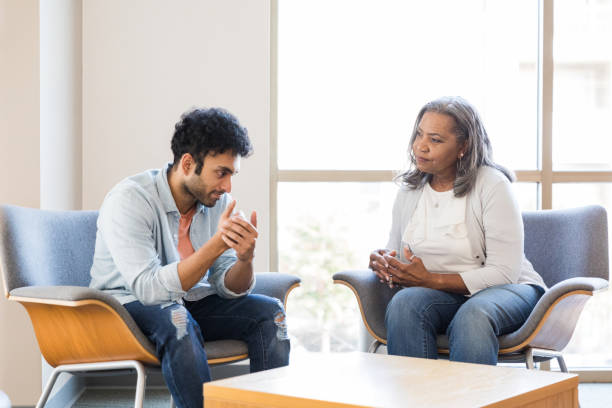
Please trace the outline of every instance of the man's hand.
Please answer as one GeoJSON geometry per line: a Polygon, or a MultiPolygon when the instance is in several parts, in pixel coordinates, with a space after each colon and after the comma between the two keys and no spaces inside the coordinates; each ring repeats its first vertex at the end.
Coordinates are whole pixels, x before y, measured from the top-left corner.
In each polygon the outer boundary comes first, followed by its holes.
{"type": "Polygon", "coordinates": [[[218,223],[216,235],[221,241],[224,245],[227,250],[229,247],[223,239],[222,225],[224,225],[231,217],[234,209],[236,205],[236,200],[232,200],[232,201],[225,209],[221,215],[218,223]]]}
{"type": "MultiPolygon", "coordinates": [[[[179,262],[177,268],[180,282],[183,290],[187,291],[200,281],[219,256],[223,254],[229,247],[223,239],[223,234],[218,227],[216,232],[212,238],[205,243],[191,255],[179,262]]],[[[236,204],[235,200],[229,204],[222,214],[219,221],[219,225],[221,225],[229,220],[232,212],[236,204]]]]}
{"type": "Polygon", "coordinates": [[[396,250],[391,251],[387,249],[377,249],[370,254],[370,258],[369,267],[378,277],[381,282],[390,282],[390,276],[388,270],[388,263],[384,256],[396,257],[396,250]]]}
{"type": "Polygon", "coordinates": [[[236,251],[238,259],[243,262],[248,262],[252,260],[254,256],[256,241],[258,236],[256,211],[252,211],[250,223],[240,215],[230,215],[235,207],[236,201],[234,200],[227,208],[221,217],[218,229],[221,233],[221,237],[225,244],[236,251]]]}

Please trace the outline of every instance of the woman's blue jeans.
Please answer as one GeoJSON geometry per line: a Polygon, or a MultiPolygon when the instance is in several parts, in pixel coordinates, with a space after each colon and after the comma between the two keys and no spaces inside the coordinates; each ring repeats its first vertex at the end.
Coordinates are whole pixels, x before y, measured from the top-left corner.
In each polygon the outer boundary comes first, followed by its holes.
{"type": "Polygon", "coordinates": [[[225,299],[213,294],[195,302],[185,302],[185,305],[176,304],[163,308],[159,305],[147,306],[137,301],[124,305],[143,332],[155,346],[161,364],[162,374],[178,408],[201,408],[203,404],[202,383],[212,380],[204,347],[203,342],[224,339],[237,339],[247,343],[250,362],[250,371],[254,372],[287,365],[289,360],[290,344],[287,332],[284,308],[279,300],[266,296],[253,294],[234,299],[225,299]]]}
{"type": "Polygon", "coordinates": [[[525,321],[544,292],[543,288],[534,285],[520,284],[506,284],[492,287],[482,290],[470,297],[423,287],[414,287],[404,288],[394,295],[387,308],[385,320],[387,329],[388,354],[434,359],[438,358],[436,339],[437,335],[446,333],[449,338],[449,359],[455,361],[486,364],[493,365],[497,364],[499,345],[497,337],[519,329],[525,321]]]}

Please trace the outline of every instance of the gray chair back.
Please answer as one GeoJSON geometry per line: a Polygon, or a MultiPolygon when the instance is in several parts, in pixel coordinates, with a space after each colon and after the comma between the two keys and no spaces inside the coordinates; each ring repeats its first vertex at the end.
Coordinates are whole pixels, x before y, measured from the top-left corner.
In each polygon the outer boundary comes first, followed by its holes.
{"type": "Polygon", "coordinates": [[[90,281],[90,272],[95,247],[97,211],[52,211],[5,205],[0,207],[0,262],[6,293],[16,288],[27,286],[88,286],[90,281]]]}
{"type": "Polygon", "coordinates": [[[609,272],[607,221],[606,211],[602,206],[589,206],[564,210],[552,210],[523,212],[524,232],[524,249],[526,257],[530,261],[549,287],[563,280],[575,277],[596,277],[608,280],[609,272]]]}

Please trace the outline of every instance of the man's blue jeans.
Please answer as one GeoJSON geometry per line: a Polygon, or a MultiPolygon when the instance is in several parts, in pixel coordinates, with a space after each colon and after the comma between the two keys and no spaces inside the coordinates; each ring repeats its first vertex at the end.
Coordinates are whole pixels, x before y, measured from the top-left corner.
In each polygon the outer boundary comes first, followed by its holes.
{"type": "Polygon", "coordinates": [[[278,300],[267,296],[251,294],[240,298],[225,299],[213,294],[195,302],[185,302],[185,306],[177,304],[162,309],[159,305],[147,306],[137,301],[126,304],[126,308],[144,334],[155,344],[163,375],[177,407],[182,408],[201,408],[203,404],[202,384],[212,379],[203,345],[205,340],[235,339],[247,342],[251,372],[284,366],[288,364],[290,347],[283,306],[278,300]]]}
{"type": "Polygon", "coordinates": [[[519,329],[525,321],[544,292],[543,288],[534,285],[520,284],[506,284],[483,289],[471,297],[422,287],[406,287],[394,295],[387,308],[385,320],[387,329],[388,354],[435,359],[438,357],[436,339],[438,334],[446,333],[449,338],[449,360],[493,365],[497,364],[499,345],[497,337],[519,329]]]}

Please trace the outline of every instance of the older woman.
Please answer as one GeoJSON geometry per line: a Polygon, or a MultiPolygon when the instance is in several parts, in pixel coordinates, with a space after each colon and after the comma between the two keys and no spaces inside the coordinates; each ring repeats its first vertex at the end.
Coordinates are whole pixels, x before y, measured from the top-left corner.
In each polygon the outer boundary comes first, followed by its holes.
{"type": "Polygon", "coordinates": [[[511,189],[512,173],[492,161],[491,147],[486,131],[476,110],[464,99],[457,97],[444,97],[426,104],[418,114],[410,142],[411,169],[397,177],[401,185],[393,209],[392,227],[387,247],[371,253],[369,266],[379,278],[390,286],[399,285],[403,287],[391,300],[386,311],[387,343],[389,354],[437,359],[436,335],[445,333],[449,336],[450,360],[496,365],[499,346],[497,336],[514,331],[522,325],[545,290],[545,284],[524,255],[522,218],[511,189]]]}

